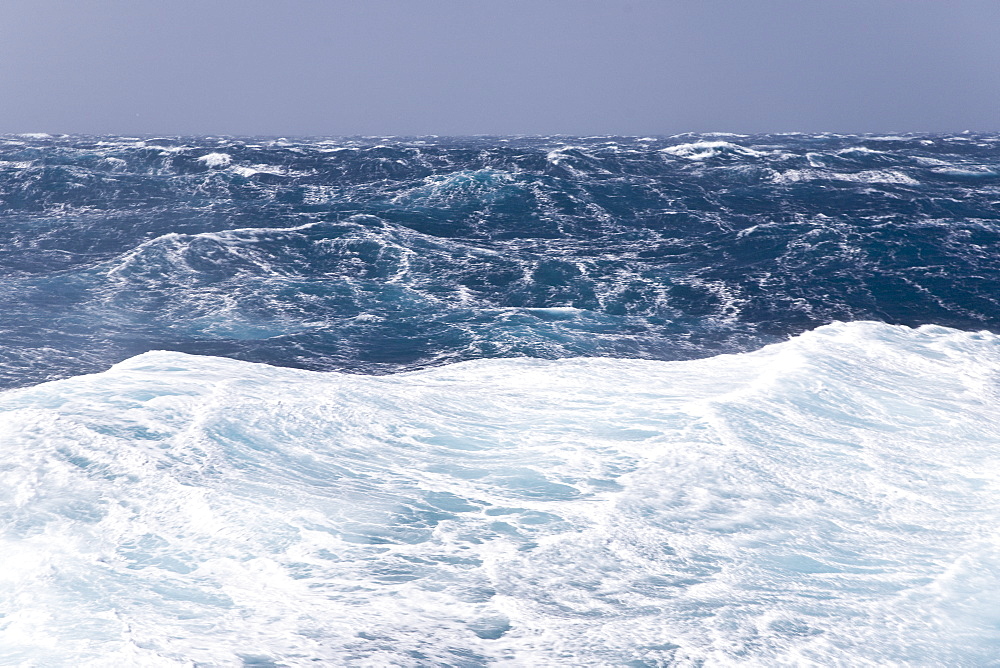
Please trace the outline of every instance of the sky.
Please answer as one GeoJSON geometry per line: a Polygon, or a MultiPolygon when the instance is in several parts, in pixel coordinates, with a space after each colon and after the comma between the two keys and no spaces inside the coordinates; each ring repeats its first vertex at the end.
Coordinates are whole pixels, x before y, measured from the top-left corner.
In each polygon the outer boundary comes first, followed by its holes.
{"type": "Polygon", "coordinates": [[[104,134],[347,135],[594,134],[659,135],[686,132],[935,132],[1000,130],[1000,0],[35,0],[0,1],[0,131],[104,134]]]}

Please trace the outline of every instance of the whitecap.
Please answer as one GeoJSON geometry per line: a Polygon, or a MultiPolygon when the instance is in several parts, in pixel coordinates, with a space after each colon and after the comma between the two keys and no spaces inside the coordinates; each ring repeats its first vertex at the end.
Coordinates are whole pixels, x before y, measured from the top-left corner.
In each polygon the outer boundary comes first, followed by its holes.
{"type": "Polygon", "coordinates": [[[79,665],[98,660],[125,665],[349,664],[364,660],[383,665],[445,664],[602,665],[648,664],[987,665],[999,647],[1000,543],[996,538],[1000,492],[1000,391],[1000,337],[936,327],[912,329],[875,323],[833,324],[752,353],[680,363],[612,359],[482,360],[388,377],[324,374],[172,352],[145,353],[103,372],[0,394],[4,465],[0,469],[0,554],[0,653],[11,665],[79,665]]]}
{"type": "Polygon", "coordinates": [[[963,168],[959,167],[944,167],[931,170],[935,173],[947,176],[973,178],[984,178],[997,176],[998,172],[985,166],[976,166],[974,165],[963,168]]]}
{"type": "Polygon", "coordinates": [[[890,184],[897,185],[919,185],[919,181],[899,170],[868,170],[857,172],[836,172],[817,169],[800,169],[774,173],[772,181],[779,183],[791,183],[803,181],[823,180],[823,179],[849,182],[890,184]]]}
{"type": "Polygon", "coordinates": [[[735,155],[747,157],[763,157],[765,153],[744,146],[723,141],[701,141],[697,142],[681,144],[660,149],[661,153],[667,154],[695,161],[703,160],[721,155],[735,155]]]}
{"type": "Polygon", "coordinates": [[[233,161],[229,154],[217,152],[213,152],[198,158],[198,161],[203,162],[208,168],[219,168],[228,166],[233,161]]]}

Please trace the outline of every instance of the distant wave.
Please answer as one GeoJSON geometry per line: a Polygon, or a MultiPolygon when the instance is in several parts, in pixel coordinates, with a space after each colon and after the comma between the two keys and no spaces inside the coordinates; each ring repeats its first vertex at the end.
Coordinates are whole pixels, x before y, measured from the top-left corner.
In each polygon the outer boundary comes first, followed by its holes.
{"type": "Polygon", "coordinates": [[[383,374],[478,358],[591,356],[675,360],[749,351],[834,321],[872,320],[914,326],[931,323],[967,330],[1000,328],[1000,136],[975,134],[893,136],[712,134],[663,137],[320,138],[291,141],[253,138],[0,136],[0,387],[15,387],[97,371],[147,350],[165,349],[301,368],[383,374]]]}

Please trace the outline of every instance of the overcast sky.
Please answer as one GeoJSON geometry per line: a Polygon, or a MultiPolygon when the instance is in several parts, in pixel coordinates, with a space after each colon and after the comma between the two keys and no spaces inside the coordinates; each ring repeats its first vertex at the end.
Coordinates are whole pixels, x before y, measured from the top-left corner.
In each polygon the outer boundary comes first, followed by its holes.
{"type": "Polygon", "coordinates": [[[12,0],[0,0],[0,132],[304,135],[402,134],[668,134],[687,131],[852,131],[856,132],[1000,130],[1000,0],[12,0]]]}

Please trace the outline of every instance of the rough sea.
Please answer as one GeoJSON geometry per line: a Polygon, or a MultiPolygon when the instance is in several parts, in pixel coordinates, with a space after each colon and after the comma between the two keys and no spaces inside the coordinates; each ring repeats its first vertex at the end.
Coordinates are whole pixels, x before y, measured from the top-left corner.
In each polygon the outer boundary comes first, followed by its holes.
{"type": "Polygon", "coordinates": [[[472,666],[1000,666],[1000,135],[684,135],[668,137],[275,138],[0,135],[0,665],[25,667],[472,666]]]}

